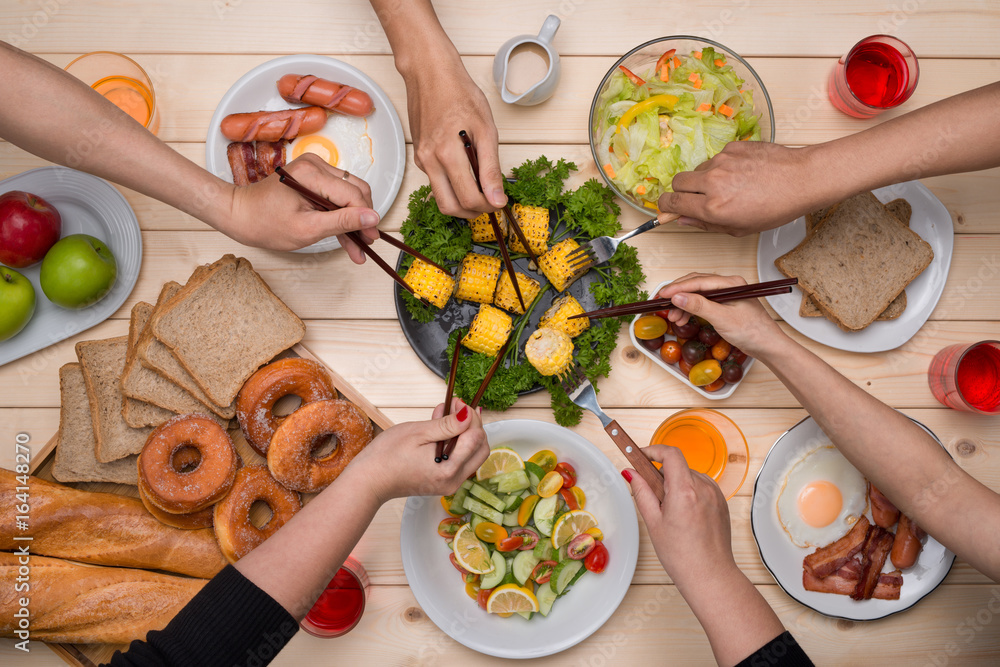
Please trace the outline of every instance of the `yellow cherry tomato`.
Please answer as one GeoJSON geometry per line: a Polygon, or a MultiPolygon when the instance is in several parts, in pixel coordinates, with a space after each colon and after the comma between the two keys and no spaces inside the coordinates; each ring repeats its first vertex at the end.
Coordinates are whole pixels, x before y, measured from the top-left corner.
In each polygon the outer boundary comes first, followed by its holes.
{"type": "Polygon", "coordinates": [[[553,470],[557,462],[557,458],[554,452],[550,450],[542,450],[537,452],[528,459],[531,462],[539,466],[546,474],[553,470]]]}
{"type": "Polygon", "coordinates": [[[586,503],[586,496],[582,489],[578,486],[574,486],[569,489],[575,498],[580,509],[585,509],[586,503]]]}
{"type": "Polygon", "coordinates": [[[552,471],[547,473],[538,485],[537,490],[538,495],[542,498],[550,497],[556,494],[563,486],[563,478],[558,472],[552,471]]]}
{"type": "Polygon", "coordinates": [[[689,374],[689,379],[692,384],[696,386],[705,386],[714,382],[719,379],[722,373],[722,368],[718,361],[714,359],[708,359],[700,362],[694,365],[689,374]]]}
{"type": "Polygon", "coordinates": [[[467,582],[465,585],[465,591],[468,596],[474,600],[478,598],[480,587],[477,582],[467,582]]]}
{"type": "Polygon", "coordinates": [[[508,534],[505,528],[497,524],[489,522],[484,522],[477,525],[475,529],[475,533],[478,538],[489,543],[497,543],[507,538],[508,534]]]}
{"type": "Polygon", "coordinates": [[[584,532],[593,536],[596,540],[600,541],[603,540],[603,533],[598,527],[593,527],[588,529],[584,532]]]}
{"type": "Polygon", "coordinates": [[[658,338],[666,333],[667,329],[667,324],[665,319],[655,315],[646,315],[637,319],[634,324],[634,329],[636,337],[643,340],[649,340],[658,338]]]}
{"type": "Polygon", "coordinates": [[[530,495],[523,500],[518,510],[517,518],[519,526],[524,527],[532,517],[534,509],[540,498],[538,495],[530,495]]]}

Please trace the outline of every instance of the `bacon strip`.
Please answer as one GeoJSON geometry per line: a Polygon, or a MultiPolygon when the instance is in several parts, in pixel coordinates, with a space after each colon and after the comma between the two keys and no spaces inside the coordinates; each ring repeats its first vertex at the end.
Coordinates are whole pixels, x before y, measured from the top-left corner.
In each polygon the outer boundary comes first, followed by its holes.
{"type": "Polygon", "coordinates": [[[851,596],[855,600],[864,600],[872,598],[882,569],[890,553],[894,538],[893,534],[878,526],[872,526],[869,530],[865,543],[861,550],[862,558],[862,572],[855,589],[851,596]]]}
{"type": "Polygon", "coordinates": [[[256,144],[247,142],[232,142],[227,148],[227,156],[233,175],[234,183],[239,186],[249,185],[264,179],[285,164],[285,142],[256,142],[256,144]]]}
{"type": "MultiPolygon", "coordinates": [[[[806,590],[816,592],[845,595],[852,595],[857,585],[861,572],[860,561],[853,560],[834,574],[823,578],[816,577],[806,570],[803,571],[803,585],[806,590]]],[[[880,573],[872,597],[876,599],[891,600],[899,599],[903,580],[902,573],[898,570],[888,573],[880,573]]]]}
{"type": "Polygon", "coordinates": [[[256,165],[258,173],[262,179],[275,172],[278,167],[284,166],[285,162],[285,155],[284,142],[256,142],[256,165]]]}
{"type": "Polygon", "coordinates": [[[828,546],[819,548],[813,554],[807,555],[804,559],[802,566],[817,578],[823,578],[834,573],[844,565],[859,552],[864,544],[871,524],[866,517],[862,515],[848,534],[828,546]]]}

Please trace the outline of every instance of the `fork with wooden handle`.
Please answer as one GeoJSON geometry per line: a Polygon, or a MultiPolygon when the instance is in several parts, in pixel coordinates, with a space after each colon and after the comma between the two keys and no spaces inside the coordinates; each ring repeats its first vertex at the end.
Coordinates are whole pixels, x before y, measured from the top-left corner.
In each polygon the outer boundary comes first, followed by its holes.
{"type": "Polygon", "coordinates": [[[617,422],[604,413],[597,402],[596,391],[581,367],[575,365],[566,370],[561,378],[561,384],[571,401],[580,407],[589,410],[598,417],[606,431],[632,466],[643,478],[662,503],[664,497],[663,475],[640,450],[638,446],[617,422]]]}
{"type": "Polygon", "coordinates": [[[667,217],[662,221],[655,217],[631,231],[617,237],[603,236],[594,238],[567,255],[565,261],[570,264],[571,268],[580,268],[605,262],[613,257],[621,243],[627,240],[654,228],[665,222],[673,221],[679,218],[679,213],[667,217]]]}

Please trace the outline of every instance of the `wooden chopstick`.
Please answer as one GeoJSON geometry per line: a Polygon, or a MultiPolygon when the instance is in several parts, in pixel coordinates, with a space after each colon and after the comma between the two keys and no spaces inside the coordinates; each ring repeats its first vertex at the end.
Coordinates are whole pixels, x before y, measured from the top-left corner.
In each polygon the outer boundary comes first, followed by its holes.
{"type": "MultiPolygon", "coordinates": [[[[793,285],[797,284],[798,278],[787,278],[768,282],[696,292],[700,295],[717,303],[722,303],[735,300],[757,298],[790,292],[793,285]]],[[[588,312],[572,316],[568,319],[587,317],[591,319],[648,313],[675,307],[668,298],[663,298],[631,303],[588,312]]]]}
{"type": "MultiPolygon", "coordinates": [[[[480,401],[488,386],[503,360],[506,351],[510,343],[510,339],[507,340],[498,352],[494,361],[471,402],[467,404],[470,409],[476,409],[480,401]]],[[[453,450],[457,441],[457,437],[451,439],[445,448],[442,458],[446,460],[453,450]]]]}
{"type": "MultiPolygon", "coordinates": [[[[448,417],[451,413],[451,407],[461,351],[461,342],[462,334],[460,333],[456,340],[453,352],[449,378],[446,391],[443,417],[448,417]]],[[[444,451],[446,443],[442,440],[437,442],[435,460],[438,463],[448,458],[444,451]]]]}

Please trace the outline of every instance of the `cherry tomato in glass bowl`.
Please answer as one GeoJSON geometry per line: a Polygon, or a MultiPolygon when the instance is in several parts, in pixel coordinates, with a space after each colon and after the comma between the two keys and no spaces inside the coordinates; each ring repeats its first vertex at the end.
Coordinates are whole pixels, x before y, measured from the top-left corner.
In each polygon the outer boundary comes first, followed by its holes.
{"type": "Polygon", "coordinates": [[[659,350],[661,358],[667,363],[672,364],[677,363],[681,355],[681,348],[677,341],[672,340],[670,341],[666,341],[659,350]]]}
{"type": "Polygon", "coordinates": [[[730,355],[732,348],[731,344],[724,340],[720,340],[711,347],[711,353],[712,357],[721,363],[730,355]]]}
{"type": "Polygon", "coordinates": [[[664,335],[667,330],[667,321],[664,319],[655,315],[643,315],[636,320],[633,325],[636,337],[643,340],[648,340],[657,338],[664,335]]]}
{"type": "Polygon", "coordinates": [[[609,554],[608,550],[603,543],[599,541],[586,557],[584,561],[585,568],[589,571],[596,573],[600,573],[604,571],[607,565],[609,558],[609,554]]]}
{"type": "Polygon", "coordinates": [[[511,536],[499,541],[496,546],[497,550],[501,552],[508,552],[520,549],[524,542],[524,538],[521,536],[511,536]]]}
{"type": "Polygon", "coordinates": [[[447,539],[452,539],[457,532],[459,528],[464,524],[460,517],[448,517],[440,522],[438,526],[438,534],[447,539]]]}
{"type": "Polygon", "coordinates": [[[718,361],[709,358],[694,365],[689,374],[689,379],[692,384],[696,386],[703,387],[710,384],[720,378],[722,373],[722,368],[718,361]]]}
{"type": "Polygon", "coordinates": [[[725,380],[721,377],[714,381],[709,384],[702,387],[702,389],[708,392],[712,392],[717,391],[723,388],[727,384],[725,380]]]}
{"type": "Polygon", "coordinates": [[[554,469],[563,479],[562,488],[567,489],[574,486],[576,484],[577,474],[574,467],[569,463],[564,461],[557,464],[554,469]]]}

